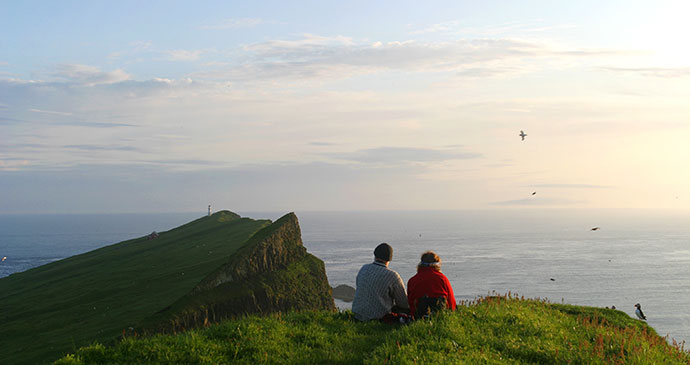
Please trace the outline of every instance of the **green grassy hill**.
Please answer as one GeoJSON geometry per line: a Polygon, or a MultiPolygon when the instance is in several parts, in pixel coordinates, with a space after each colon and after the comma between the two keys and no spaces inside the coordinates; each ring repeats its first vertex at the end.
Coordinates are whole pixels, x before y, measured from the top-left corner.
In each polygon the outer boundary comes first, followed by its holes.
{"type": "Polygon", "coordinates": [[[271,223],[267,220],[248,220],[226,210],[159,234],[158,238],[151,240],[144,237],[122,242],[0,279],[0,351],[3,363],[32,363],[49,362],[67,352],[96,341],[107,343],[121,335],[124,329],[137,326],[140,322],[175,302],[187,294],[203,279],[223,265],[254,234],[271,223]]]}
{"type": "Polygon", "coordinates": [[[127,337],[114,347],[94,344],[58,360],[55,364],[137,364],[148,363],[167,364],[255,363],[402,364],[422,363],[441,364],[459,363],[478,364],[569,364],[689,364],[690,360],[688,353],[669,344],[645,323],[631,318],[622,312],[608,309],[552,304],[537,300],[525,300],[505,296],[481,299],[458,307],[458,311],[441,313],[430,320],[418,321],[408,325],[387,325],[376,322],[361,323],[354,321],[351,312],[339,313],[318,311],[243,317],[206,328],[167,336],[127,337]]]}

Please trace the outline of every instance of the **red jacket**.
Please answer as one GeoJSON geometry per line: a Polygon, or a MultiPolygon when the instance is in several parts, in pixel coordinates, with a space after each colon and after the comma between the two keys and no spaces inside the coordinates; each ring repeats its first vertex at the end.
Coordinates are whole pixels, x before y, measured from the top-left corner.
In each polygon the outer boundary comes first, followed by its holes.
{"type": "Polygon", "coordinates": [[[408,301],[410,308],[410,313],[415,314],[417,301],[425,295],[431,298],[443,296],[447,297],[447,309],[456,310],[456,304],[453,290],[449,281],[445,275],[431,267],[420,267],[416,275],[409,279],[407,287],[408,301]]]}

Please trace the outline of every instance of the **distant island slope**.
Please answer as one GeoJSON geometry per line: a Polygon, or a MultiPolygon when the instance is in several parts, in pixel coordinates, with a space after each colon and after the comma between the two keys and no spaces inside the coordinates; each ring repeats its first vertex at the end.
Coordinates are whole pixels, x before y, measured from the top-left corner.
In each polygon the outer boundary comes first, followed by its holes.
{"type": "Polygon", "coordinates": [[[280,310],[311,308],[333,310],[334,306],[322,262],[306,252],[302,245],[297,217],[291,213],[275,222],[245,218],[228,211],[221,211],[168,231],[115,244],[0,279],[0,339],[0,350],[6,363],[47,363],[78,347],[95,342],[114,343],[117,338],[138,331],[161,331],[188,328],[244,313],[264,313],[280,310]]]}

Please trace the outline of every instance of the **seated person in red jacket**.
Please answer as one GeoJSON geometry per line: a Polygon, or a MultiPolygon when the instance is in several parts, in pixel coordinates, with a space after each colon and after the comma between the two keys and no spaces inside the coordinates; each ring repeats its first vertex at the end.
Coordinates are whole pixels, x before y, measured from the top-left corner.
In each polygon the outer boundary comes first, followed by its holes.
{"type": "Polygon", "coordinates": [[[417,268],[417,274],[409,279],[407,291],[410,309],[410,313],[418,319],[443,308],[447,308],[453,310],[457,309],[453,290],[449,281],[445,275],[440,272],[441,268],[441,259],[433,251],[428,251],[421,255],[421,260],[417,268]]]}

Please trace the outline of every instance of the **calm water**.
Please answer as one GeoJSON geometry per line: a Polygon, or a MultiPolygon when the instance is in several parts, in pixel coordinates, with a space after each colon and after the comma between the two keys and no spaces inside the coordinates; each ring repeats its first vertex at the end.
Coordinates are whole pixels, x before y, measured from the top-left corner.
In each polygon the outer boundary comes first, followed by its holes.
{"type": "MultiPolygon", "coordinates": [[[[331,285],[347,284],[353,286],[356,274],[361,265],[372,261],[374,247],[381,242],[389,242],[395,249],[391,265],[406,281],[413,275],[421,253],[432,248],[443,260],[443,271],[451,280],[458,302],[494,291],[501,293],[511,291],[527,297],[548,298],[554,302],[605,307],[613,305],[634,317],[634,304],[640,302],[649,322],[659,333],[680,340],[690,340],[690,249],[690,217],[673,214],[607,211],[574,213],[561,211],[541,212],[346,212],[333,213],[298,212],[304,243],[309,251],[324,260],[331,285]],[[596,225],[602,228],[596,231],[589,230],[596,225]]],[[[0,277],[109,244],[178,226],[200,216],[200,214],[143,214],[139,215],[0,216],[0,255],[9,257],[0,266],[0,277]]],[[[242,213],[245,217],[277,219],[281,214],[274,213],[242,213]]]]}

